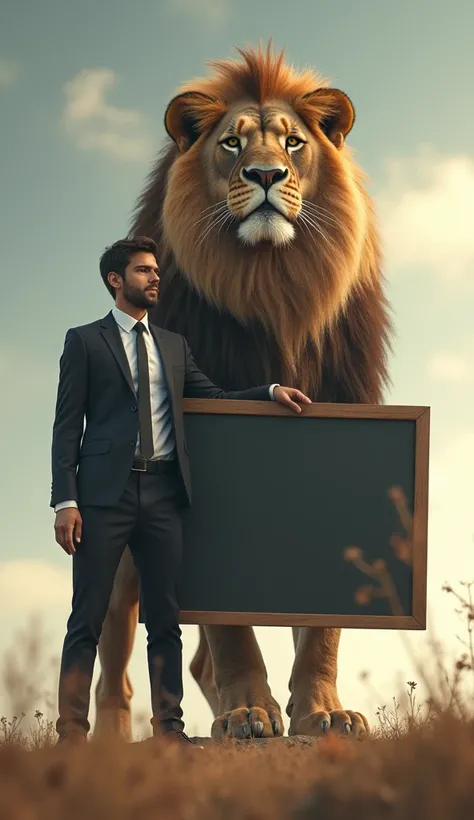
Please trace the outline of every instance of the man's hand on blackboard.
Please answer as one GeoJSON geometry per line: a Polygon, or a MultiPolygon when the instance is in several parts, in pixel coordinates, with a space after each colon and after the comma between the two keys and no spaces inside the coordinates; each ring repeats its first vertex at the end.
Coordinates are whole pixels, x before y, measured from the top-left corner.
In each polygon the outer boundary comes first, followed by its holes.
{"type": "Polygon", "coordinates": [[[297,413],[301,413],[301,404],[310,404],[312,403],[310,399],[298,389],[290,387],[284,387],[279,385],[274,388],[274,392],[273,394],[274,400],[288,407],[297,413]]]}

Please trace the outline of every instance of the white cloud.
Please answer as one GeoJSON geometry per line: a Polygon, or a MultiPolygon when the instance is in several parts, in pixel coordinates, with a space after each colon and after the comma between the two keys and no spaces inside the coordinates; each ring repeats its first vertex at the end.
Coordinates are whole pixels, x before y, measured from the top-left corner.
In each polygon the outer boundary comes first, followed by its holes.
{"type": "Polygon", "coordinates": [[[64,609],[70,605],[72,585],[70,568],[66,569],[46,562],[30,560],[0,562],[0,611],[9,616],[20,613],[44,612],[55,608],[64,609]]]}
{"type": "Polygon", "coordinates": [[[461,384],[469,381],[472,375],[472,365],[469,361],[467,356],[445,350],[441,350],[433,354],[428,361],[427,365],[428,375],[433,379],[439,381],[444,381],[461,384]]]}
{"type": "Polygon", "coordinates": [[[376,200],[381,223],[387,265],[392,269],[420,269],[438,277],[446,282],[465,279],[474,272],[474,157],[466,155],[440,157],[428,146],[423,146],[415,157],[392,159],[387,164],[388,184],[376,200]]]}
{"type": "Polygon", "coordinates": [[[168,0],[168,8],[171,12],[188,17],[206,26],[219,27],[227,23],[230,18],[231,9],[228,0],[168,0]]]}
{"type": "Polygon", "coordinates": [[[0,87],[6,87],[10,86],[14,83],[17,78],[19,70],[18,64],[10,60],[0,58],[0,87]]]}
{"type": "Polygon", "coordinates": [[[84,69],[65,85],[66,104],[63,113],[63,125],[75,140],[79,149],[87,151],[98,151],[114,158],[133,161],[147,159],[151,150],[151,143],[145,119],[139,111],[109,104],[106,100],[106,96],[116,85],[116,74],[110,69],[84,69]]]}

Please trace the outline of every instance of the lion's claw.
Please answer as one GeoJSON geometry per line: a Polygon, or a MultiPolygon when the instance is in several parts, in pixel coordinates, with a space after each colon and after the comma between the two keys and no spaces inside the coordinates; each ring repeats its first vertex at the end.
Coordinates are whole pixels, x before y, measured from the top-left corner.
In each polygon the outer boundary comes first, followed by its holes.
{"type": "Polygon", "coordinates": [[[246,708],[235,709],[215,719],[211,731],[211,735],[214,740],[221,740],[226,738],[242,739],[280,737],[283,733],[283,725],[281,716],[276,714],[273,708],[270,712],[258,707],[246,708]]]}
{"type": "Polygon", "coordinates": [[[256,721],[254,725],[254,736],[257,737],[261,737],[263,733],[264,729],[264,725],[262,721],[256,721]]]}
{"type": "Polygon", "coordinates": [[[360,739],[369,735],[369,727],[366,718],[358,712],[338,710],[331,711],[316,711],[299,720],[292,720],[289,731],[289,735],[305,735],[317,737],[329,734],[338,734],[344,736],[350,735],[355,738],[360,739]]]}

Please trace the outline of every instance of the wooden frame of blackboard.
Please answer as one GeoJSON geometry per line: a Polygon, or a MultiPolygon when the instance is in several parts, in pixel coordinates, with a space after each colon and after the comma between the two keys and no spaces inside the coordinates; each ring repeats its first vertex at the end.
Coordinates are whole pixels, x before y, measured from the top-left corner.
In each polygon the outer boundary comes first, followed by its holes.
{"type": "MultiPolygon", "coordinates": [[[[302,405],[301,416],[332,418],[406,420],[415,422],[414,503],[412,537],[413,550],[412,559],[413,582],[411,615],[324,615],[302,614],[201,611],[181,610],[179,623],[200,625],[281,626],[290,625],[334,628],[422,630],[426,629],[427,544],[428,530],[428,487],[430,408],[422,406],[377,405],[322,403],[314,403],[310,405],[302,405]]],[[[186,399],[183,404],[184,414],[220,414],[270,416],[294,415],[293,411],[276,402],[258,402],[234,400],[216,400],[186,399]]]]}

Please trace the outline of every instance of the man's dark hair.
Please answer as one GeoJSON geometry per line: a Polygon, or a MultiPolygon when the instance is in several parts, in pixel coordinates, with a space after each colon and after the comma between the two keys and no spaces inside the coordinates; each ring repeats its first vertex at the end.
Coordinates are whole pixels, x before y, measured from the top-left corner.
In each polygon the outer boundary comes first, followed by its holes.
{"type": "Polygon", "coordinates": [[[109,292],[115,300],[116,294],[115,290],[108,281],[108,273],[112,271],[118,273],[124,280],[125,276],[125,270],[129,263],[132,255],[139,252],[147,252],[153,254],[157,259],[157,246],[153,239],[143,236],[137,236],[123,239],[116,241],[105,249],[100,259],[100,271],[102,279],[109,292]]]}

